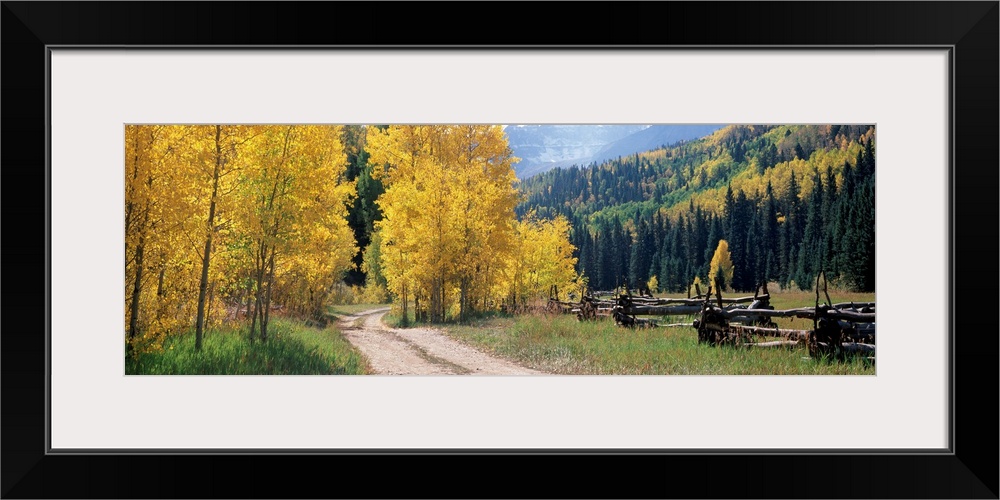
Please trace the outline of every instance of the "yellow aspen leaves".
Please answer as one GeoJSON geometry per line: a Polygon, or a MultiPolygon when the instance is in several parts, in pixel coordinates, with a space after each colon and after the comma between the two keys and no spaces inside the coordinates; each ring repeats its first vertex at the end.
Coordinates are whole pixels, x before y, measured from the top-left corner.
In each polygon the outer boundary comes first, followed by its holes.
{"type": "Polygon", "coordinates": [[[263,335],[269,304],[318,315],[332,287],[350,266],[356,243],[346,221],[348,200],[355,195],[354,183],[345,181],[346,158],[339,137],[341,127],[327,126],[157,125],[125,126],[126,334],[130,346],[145,350],[158,349],[164,336],[193,330],[200,308],[207,327],[224,319],[257,320],[263,335]],[[203,298],[199,298],[208,248],[203,298]]]}
{"type": "Polygon", "coordinates": [[[573,249],[568,237],[569,224],[564,220],[518,222],[513,211],[518,201],[513,166],[515,162],[501,127],[486,125],[402,126],[368,129],[366,146],[375,171],[387,188],[378,201],[384,218],[377,223],[381,272],[405,316],[413,305],[415,316],[439,322],[450,316],[462,320],[471,312],[495,309],[506,303],[544,297],[551,285],[564,286],[575,279],[573,249]]]}
{"type": "Polygon", "coordinates": [[[717,283],[721,283],[721,287],[724,292],[731,284],[734,272],[734,266],[731,257],[727,240],[720,240],[710,263],[709,277],[714,290],[717,283]]]}
{"type": "Polygon", "coordinates": [[[575,271],[576,258],[572,257],[573,247],[569,242],[570,223],[563,217],[559,216],[552,220],[538,220],[533,213],[529,213],[523,220],[515,223],[518,245],[508,261],[509,283],[508,293],[512,302],[525,305],[531,300],[546,296],[553,285],[560,290],[567,291],[577,288],[576,283],[578,277],[575,271]]]}

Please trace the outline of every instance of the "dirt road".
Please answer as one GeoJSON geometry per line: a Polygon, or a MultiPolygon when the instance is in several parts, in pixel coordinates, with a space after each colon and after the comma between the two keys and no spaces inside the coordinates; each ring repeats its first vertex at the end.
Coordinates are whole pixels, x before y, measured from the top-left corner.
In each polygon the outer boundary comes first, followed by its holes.
{"type": "Polygon", "coordinates": [[[482,375],[534,375],[542,373],[490,355],[459,342],[432,328],[419,328],[399,329],[388,327],[382,323],[382,317],[388,312],[389,308],[379,308],[341,317],[338,325],[345,337],[367,357],[376,374],[407,375],[446,375],[459,374],[482,375]]]}

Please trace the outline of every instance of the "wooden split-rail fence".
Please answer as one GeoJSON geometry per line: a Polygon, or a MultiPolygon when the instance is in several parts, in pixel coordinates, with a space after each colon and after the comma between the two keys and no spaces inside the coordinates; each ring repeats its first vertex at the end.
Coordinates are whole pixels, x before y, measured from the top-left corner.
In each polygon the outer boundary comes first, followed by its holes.
{"type": "Polygon", "coordinates": [[[692,326],[697,332],[699,342],[715,346],[726,345],[748,348],[789,348],[801,345],[808,346],[811,357],[843,360],[853,357],[862,357],[873,362],[875,355],[875,302],[831,303],[826,288],[825,274],[821,272],[816,281],[816,302],[814,306],[779,310],[770,305],[770,296],[765,285],[751,296],[724,299],[717,285],[713,298],[712,287],[704,295],[697,289],[697,296],[690,298],[656,298],[633,294],[627,290],[610,293],[591,293],[583,296],[580,302],[568,302],[550,298],[549,311],[576,314],[580,321],[592,321],[601,318],[612,318],[619,326],[631,328],[660,327],[659,320],[639,316],[695,316],[693,322],[669,324],[661,326],[692,326]],[[813,328],[808,330],[779,328],[773,318],[803,318],[813,320],[813,328]],[[820,277],[826,301],[820,302],[820,277]]]}

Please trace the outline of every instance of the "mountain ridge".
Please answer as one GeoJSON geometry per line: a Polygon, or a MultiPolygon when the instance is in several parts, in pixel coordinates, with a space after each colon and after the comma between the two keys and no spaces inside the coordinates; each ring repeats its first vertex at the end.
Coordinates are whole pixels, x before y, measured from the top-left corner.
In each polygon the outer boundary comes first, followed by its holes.
{"type": "Polygon", "coordinates": [[[518,179],[525,179],[554,168],[562,168],[578,165],[582,166],[620,156],[624,156],[654,149],[681,141],[697,139],[718,130],[722,125],[617,124],[593,125],[558,125],[534,124],[530,125],[509,125],[504,128],[515,157],[522,159],[513,166],[518,179]]]}

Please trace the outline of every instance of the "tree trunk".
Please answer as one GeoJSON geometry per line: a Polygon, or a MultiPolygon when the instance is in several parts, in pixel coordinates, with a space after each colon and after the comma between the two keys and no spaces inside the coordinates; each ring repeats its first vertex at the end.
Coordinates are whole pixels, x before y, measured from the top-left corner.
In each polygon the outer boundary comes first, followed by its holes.
{"type": "Polygon", "coordinates": [[[255,336],[257,322],[260,315],[262,300],[261,294],[263,289],[264,267],[264,257],[266,254],[265,245],[261,243],[255,256],[255,288],[253,292],[254,302],[253,314],[250,329],[250,342],[253,343],[255,336]]]}
{"type": "MultiPolygon", "coordinates": [[[[263,299],[259,297],[263,294],[262,290],[257,292],[258,297],[255,303],[254,314],[255,314],[253,322],[254,324],[259,323],[261,324],[261,333],[263,330],[263,299]]],[[[263,342],[263,332],[260,338],[263,342]]],[[[253,329],[253,323],[252,326],[253,329]]]]}
{"type": "Polygon", "coordinates": [[[408,300],[407,287],[405,283],[402,286],[402,315],[401,326],[407,326],[408,322],[408,300]]]}
{"type": "Polygon", "coordinates": [[[418,291],[414,293],[414,314],[415,318],[414,321],[415,323],[420,321],[421,310],[420,307],[420,303],[419,288],[418,291]]]}
{"type": "MultiPolygon", "coordinates": [[[[249,284],[248,284],[245,292],[246,298],[246,306],[245,319],[251,319],[252,309],[252,301],[255,295],[253,294],[249,284]]],[[[252,278],[252,276],[248,276],[248,279],[252,278]]]]}
{"type": "Polygon", "coordinates": [[[441,288],[439,284],[439,279],[435,277],[432,281],[431,286],[430,309],[431,309],[430,320],[435,323],[440,321],[439,316],[439,312],[441,308],[442,297],[441,296],[441,288]]]}
{"type": "Polygon", "coordinates": [[[130,316],[127,349],[130,353],[132,350],[132,342],[137,335],[138,325],[138,316],[139,302],[141,291],[141,284],[144,254],[144,235],[140,235],[139,242],[136,249],[135,261],[136,269],[130,305],[130,316]]]}
{"type": "Polygon", "coordinates": [[[459,319],[460,323],[464,323],[466,320],[469,307],[469,291],[470,281],[468,277],[463,277],[460,282],[460,315],[459,319]]]}
{"type": "Polygon", "coordinates": [[[250,328],[249,335],[249,339],[252,345],[254,341],[255,337],[256,326],[261,304],[260,293],[259,289],[253,293],[254,298],[254,302],[253,311],[250,328]]]}
{"type": "Polygon", "coordinates": [[[205,306],[211,251],[215,212],[222,158],[221,153],[221,125],[216,125],[215,143],[216,147],[216,160],[213,175],[213,187],[207,224],[207,232],[202,264],[202,268],[199,289],[196,328],[196,350],[201,351],[204,325],[205,306]]]}
{"type": "Polygon", "coordinates": [[[272,246],[271,252],[268,264],[267,288],[264,292],[264,298],[261,322],[261,342],[267,342],[267,329],[269,322],[269,315],[271,307],[271,291],[273,287],[274,269],[274,265],[276,248],[272,246]]]}
{"type": "Polygon", "coordinates": [[[249,289],[245,293],[245,310],[243,313],[245,321],[251,319],[253,295],[249,289]]]}
{"type": "Polygon", "coordinates": [[[158,280],[157,290],[156,294],[158,298],[163,296],[163,288],[164,282],[165,268],[161,267],[159,271],[158,280]]]}
{"type": "Polygon", "coordinates": [[[165,311],[166,306],[163,300],[162,300],[165,293],[164,287],[165,275],[165,265],[162,261],[162,256],[158,274],[156,295],[157,299],[156,316],[156,320],[159,321],[162,317],[165,311]]]}

